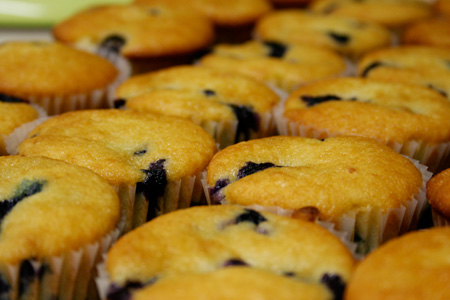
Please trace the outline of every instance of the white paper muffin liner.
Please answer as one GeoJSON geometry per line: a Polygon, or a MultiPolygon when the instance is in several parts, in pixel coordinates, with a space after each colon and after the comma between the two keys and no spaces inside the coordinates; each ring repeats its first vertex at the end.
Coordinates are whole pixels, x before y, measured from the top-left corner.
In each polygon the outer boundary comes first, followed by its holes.
{"type": "Polygon", "coordinates": [[[94,280],[97,274],[96,266],[101,260],[106,252],[117,239],[120,231],[116,229],[93,243],[87,244],[79,249],[71,250],[60,256],[53,256],[41,259],[30,259],[14,265],[5,265],[0,272],[4,280],[7,281],[10,287],[8,292],[1,292],[0,298],[13,300],[17,299],[42,300],[47,299],[72,300],[98,299],[98,292],[94,280]],[[30,263],[34,272],[20,275],[20,266],[24,263],[30,263]],[[19,287],[22,287],[24,294],[19,295],[19,287]]]}
{"type": "Polygon", "coordinates": [[[436,210],[432,208],[431,213],[432,211],[432,218],[434,226],[439,227],[445,227],[450,226],[450,220],[446,217],[440,213],[436,210]]]}
{"type": "MultiPolygon", "coordinates": [[[[358,255],[364,255],[375,249],[381,244],[392,238],[412,230],[416,229],[419,219],[427,204],[426,193],[426,184],[433,174],[428,171],[426,166],[420,164],[418,161],[405,156],[415,165],[422,175],[422,185],[417,193],[398,208],[391,208],[383,212],[379,209],[373,208],[366,208],[361,211],[350,211],[340,217],[334,222],[327,220],[316,220],[315,222],[327,229],[340,238],[349,249],[358,255]]],[[[280,207],[268,207],[255,204],[248,207],[261,211],[266,211],[285,216],[291,217],[295,211],[291,209],[284,209],[280,207]]],[[[206,173],[204,173],[202,179],[203,188],[208,204],[212,204],[209,193],[209,187],[206,180],[206,173]]],[[[226,199],[223,199],[221,204],[225,205],[229,204],[226,199]]]]}
{"type": "MultiPolygon", "coordinates": [[[[431,144],[425,141],[412,140],[401,143],[394,141],[390,141],[385,144],[393,149],[397,152],[412,158],[427,166],[430,171],[434,173],[445,168],[449,164],[450,145],[450,141],[448,142],[437,144],[431,144]]],[[[316,129],[310,126],[302,125],[283,117],[284,106],[281,104],[275,108],[275,120],[278,132],[282,135],[308,137],[318,139],[324,139],[330,137],[340,136],[345,135],[338,132],[334,132],[324,129],[316,129]]]]}

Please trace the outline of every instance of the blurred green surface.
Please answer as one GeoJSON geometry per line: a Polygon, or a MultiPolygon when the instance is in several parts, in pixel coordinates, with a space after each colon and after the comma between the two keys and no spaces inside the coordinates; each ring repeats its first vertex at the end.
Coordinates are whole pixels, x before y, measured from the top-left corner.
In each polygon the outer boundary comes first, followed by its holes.
{"type": "Polygon", "coordinates": [[[95,5],[108,4],[119,4],[133,2],[130,0],[0,0],[0,26],[5,28],[6,27],[24,28],[25,27],[48,27],[53,25],[81,10],[95,5]]]}

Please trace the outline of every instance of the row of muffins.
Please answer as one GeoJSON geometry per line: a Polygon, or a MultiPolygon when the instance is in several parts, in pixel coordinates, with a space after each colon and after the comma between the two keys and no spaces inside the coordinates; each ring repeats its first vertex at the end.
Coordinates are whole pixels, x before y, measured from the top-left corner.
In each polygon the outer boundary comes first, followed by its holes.
{"type": "MultiPolygon", "coordinates": [[[[92,127],[92,121],[87,121],[86,123],[89,123],[87,127],[84,123],[80,127],[85,126],[84,129],[80,129],[75,124],[79,124],[81,119],[77,115],[79,114],[76,113],[60,116],[62,117],[60,120],[64,120],[68,122],[63,124],[72,124],[69,126],[62,125],[59,121],[56,121],[58,118],[57,116],[53,126],[49,126],[50,130],[47,131],[45,122],[42,127],[38,127],[30,136],[24,144],[25,146],[21,146],[23,149],[27,148],[30,151],[40,151],[34,147],[32,139],[41,138],[41,135],[43,140],[48,138],[47,144],[42,149],[44,152],[52,152],[53,145],[63,144],[51,137],[53,132],[64,132],[65,131],[69,132],[57,135],[66,135],[66,144],[60,150],[63,150],[63,151],[55,151],[58,155],[62,154],[67,155],[64,151],[69,146],[75,146],[73,149],[72,154],[68,154],[68,157],[78,156],[84,146],[79,148],[76,147],[76,136],[79,135],[81,131],[81,137],[83,138],[83,145],[86,145],[84,139],[87,136],[95,142],[97,142],[99,139],[106,139],[109,142],[107,144],[117,143],[118,144],[117,148],[120,148],[127,153],[126,155],[132,157],[132,161],[140,160],[142,154],[144,157],[143,161],[145,161],[144,167],[137,167],[136,169],[138,172],[139,168],[144,168],[146,170],[140,173],[135,171],[133,172],[139,173],[141,178],[138,179],[153,185],[152,180],[147,180],[147,178],[155,177],[159,183],[156,183],[158,185],[164,184],[164,179],[160,180],[161,178],[164,178],[166,172],[168,170],[167,175],[175,171],[167,169],[170,164],[169,163],[176,155],[169,159],[158,157],[158,154],[152,153],[154,141],[150,141],[149,143],[142,143],[143,141],[140,140],[138,141],[134,140],[131,138],[135,129],[141,127],[141,124],[138,124],[139,122],[129,123],[128,119],[120,117],[122,114],[118,112],[113,113],[114,117],[112,117],[114,120],[107,125],[103,124],[104,119],[108,119],[107,114],[99,111],[92,111],[87,113],[80,113],[80,116],[84,114],[86,115],[103,115],[96,120],[100,120],[98,131],[92,127]],[[118,132],[117,134],[111,134],[116,131],[120,131],[119,128],[129,129],[123,132],[118,132]],[[149,151],[151,157],[145,157],[149,151]],[[29,143],[28,145],[33,145],[26,148],[26,143],[29,143]],[[121,120],[114,124],[116,119],[121,120]],[[98,133],[99,131],[102,135],[99,137],[98,133]],[[128,142],[128,138],[132,141],[128,142]]],[[[116,249],[122,249],[126,254],[122,256],[119,255],[118,261],[120,262],[117,271],[114,271],[115,267],[109,267],[109,271],[111,275],[115,272],[119,275],[113,275],[113,284],[109,286],[109,297],[116,299],[115,296],[121,299],[124,299],[120,297],[128,297],[129,293],[133,292],[133,297],[134,297],[134,291],[137,290],[136,296],[143,285],[155,282],[157,283],[161,282],[164,283],[164,281],[166,276],[159,276],[160,274],[149,274],[148,277],[140,277],[132,273],[136,270],[126,265],[123,267],[120,263],[127,262],[132,256],[137,256],[135,265],[141,266],[141,270],[146,270],[145,272],[152,272],[147,267],[149,260],[144,257],[149,254],[145,247],[140,245],[143,238],[141,235],[138,235],[136,230],[136,237],[130,235],[129,240],[124,239],[124,241],[120,244],[118,243],[116,249]],[[134,243],[137,243],[136,250],[130,251],[128,248],[132,240],[134,243]],[[123,276],[118,280],[116,276],[123,276]],[[132,275],[126,275],[131,273],[132,275]]],[[[267,153],[270,148],[263,144],[271,143],[271,139],[256,140],[254,144],[252,142],[241,144],[232,152],[231,148],[227,152],[247,153],[248,152],[252,153],[254,156],[246,157],[243,155],[241,157],[239,154],[238,156],[240,163],[237,164],[234,170],[229,170],[233,174],[225,176],[230,180],[234,176],[241,177],[239,181],[245,178],[247,180],[252,177],[252,175],[257,175],[263,177],[264,172],[278,172],[287,173],[295,172],[295,167],[300,167],[287,158],[291,158],[293,150],[285,146],[273,147],[273,152],[280,153],[278,160],[272,159],[272,161],[267,156],[266,154],[259,158],[255,154],[259,154],[254,150],[259,147],[263,153],[267,153]],[[246,147],[250,147],[252,151],[243,151],[246,147]],[[284,163],[279,159],[284,160],[284,163]],[[285,155],[281,155],[283,152],[285,155]],[[281,158],[284,156],[284,159],[281,158]],[[288,162],[285,161],[288,159],[288,162]]],[[[166,246],[162,248],[163,250],[156,248],[157,249],[149,252],[172,252],[180,251],[181,255],[179,254],[176,257],[182,260],[178,264],[175,263],[173,264],[165,262],[159,258],[155,258],[150,261],[150,265],[157,262],[161,262],[164,266],[166,264],[172,268],[185,268],[187,265],[193,265],[194,271],[201,269],[201,266],[207,267],[210,271],[212,266],[222,265],[247,265],[256,267],[257,270],[263,267],[259,263],[270,264],[270,259],[267,258],[268,255],[270,257],[280,257],[280,250],[264,252],[264,260],[262,260],[258,263],[258,260],[254,261],[256,259],[250,257],[244,259],[242,256],[245,251],[251,252],[250,249],[239,252],[239,256],[235,253],[236,250],[231,251],[237,256],[229,257],[229,256],[220,257],[212,260],[214,263],[210,265],[186,263],[192,260],[196,261],[195,257],[187,254],[184,256],[187,249],[185,247],[181,247],[174,240],[185,241],[189,247],[189,245],[193,245],[186,240],[182,239],[190,234],[185,232],[179,234],[176,232],[174,237],[168,237],[166,246]]],[[[290,270],[281,268],[280,265],[278,271],[284,271],[290,274],[284,274],[291,277],[299,278],[303,281],[322,282],[326,288],[322,286],[319,290],[322,290],[322,295],[310,296],[318,299],[325,299],[340,298],[343,292],[343,282],[341,282],[343,280],[344,282],[348,281],[348,271],[344,272],[347,275],[336,277],[336,273],[330,273],[326,272],[316,275],[310,279],[302,273],[304,270],[290,270]],[[327,273],[332,275],[325,276],[327,273]]],[[[357,148],[362,147],[363,149],[360,149],[356,153],[361,153],[355,157],[359,157],[359,155],[367,157],[360,152],[365,152],[367,149],[373,143],[376,145],[374,148],[378,150],[374,150],[378,154],[373,153],[377,159],[382,159],[384,157],[376,151],[388,153],[388,156],[392,156],[392,158],[395,162],[391,161],[387,159],[383,162],[387,164],[387,168],[390,172],[392,167],[395,170],[395,166],[397,166],[397,163],[401,166],[401,172],[397,174],[397,171],[392,172],[397,175],[403,175],[403,176],[399,176],[399,179],[406,176],[402,173],[408,170],[415,174],[413,176],[407,176],[409,178],[411,177],[416,178],[409,183],[412,184],[412,181],[415,181],[413,189],[415,192],[412,193],[413,194],[422,187],[427,178],[427,173],[420,174],[408,160],[399,158],[393,151],[389,150],[386,147],[382,147],[371,141],[363,141],[363,143],[358,144],[357,148]],[[363,148],[362,145],[366,145],[363,148]],[[381,147],[379,150],[378,147],[381,147]]],[[[161,80],[161,77],[157,83],[162,83],[163,89],[156,85],[152,85],[151,89],[159,90],[159,89],[179,92],[181,90],[188,90],[188,94],[191,93],[195,94],[193,98],[197,98],[199,94],[209,100],[219,100],[218,102],[222,102],[228,92],[216,84],[213,86],[215,88],[203,88],[201,81],[195,85],[193,88],[189,87],[187,84],[183,84],[186,80],[181,80],[173,83],[164,81],[164,78],[161,80]]],[[[228,225],[239,224],[243,223],[245,227],[249,224],[250,226],[256,225],[258,227],[259,223],[264,223],[265,221],[262,221],[267,218],[271,218],[269,214],[268,217],[265,216],[261,218],[258,214],[246,210],[235,211],[234,217],[238,220],[244,219],[244,222],[232,221],[233,217],[229,217],[231,221],[222,221],[218,224],[226,228],[228,225]],[[245,217],[238,217],[243,214],[245,217]],[[251,222],[247,222],[250,218],[251,222]]],[[[229,194],[225,190],[232,190],[233,184],[223,184],[223,171],[218,173],[216,180],[212,180],[209,183],[212,191],[229,194]],[[216,187],[218,181],[221,182],[218,186],[219,189],[214,189],[216,187]]],[[[362,171],[360,165],[355,166],[353,161],[348,162],[350,165],[340,166],[341,171],[345,171],[346,172],[339,175],[339,173],[336,174],[338,178],[342,177],[342,174],[352,174],[356,175],[362,171]]],[[[194,157],[199,151],[199,144],[197,143],[195,148],[188,148],[187,146],[184,150],[182,156],[185,157],[189,160],[191,156],[194,157]]],[[[102,165],[106,165],[104,160],[99,160],[92,154],[94,153],[89,150],[100,148],[101,145],[98,145],[99,143],[94,143],[94,146],[89,146],[85,152],[91,157],[91,161],[98,161],[102,165]]],[[[322,207],[318,211],[313,209],[300,211],[298,214],[303,214],[306,213],[308,216],[315,218],[326,211],[322,207]]],[[[184,280],[177,277],[179,274],[171,274],[167,275],[167,279],[170,281],[168,286],[173,288],[179,284],[178,280],[184,280]],[[174,280],[171,285],[170,280],[174,280]]],[[[229,272],[235,272],[235,276],[241,278],[240,276],[249,276],[250,274],[246,274],[246,272],[252,273],[251,270],[250,271],[246,268],[239,270],[232,267],[229,272]]],[[[176,130],[170,131],[169,137],[175,134],[174,132],[177,131],[186,126],[190,126],[180,121],[174,122],[176,125],[174,127],[176,130]]],[[[173,220],[168,219],[168,224],[175,224],[177,221],[183,218],[182,214],[186,213],[186,216],[190,213],[181,210],[179,215],[175,215],[173,220]]],[[[397,226],[398,222],[398,212],[393,213],[391,218],[389,215],[387,224],[394,222],[393,228],[397,226]]],[[[316,142],[298,138],[292,138],[292,141],[289,142],[294,144],[298,143],[315,144],[316,142]]],[[[342,144],[351,144],[355,142],[351,138],[350,141],[341,142],[340,147],[337,147],[338,150],[330,150],[330,161],[336,152],[340,151],[342,144]]],[[[213,143],[212,140],[209,138],[207,143],[208,145],[209,153],[214,153],[215,151],[214,146],[210,147],[213,143]]],[[[272,43],[267,45],[267,51],[278,51],[272,48],[279,48],[277,44],[272,43]]],[[[323,142],[326,145],[337,143],[339,139],[327,139],[323,142]]],[[[346,268],[351,269],[354,262],[348,259],[349,253],[343,250],[346,253],[344,256],[347,257],[348,264],[346,268]]],[[[397,182],[397,177],[392,177],[391,173],[388,174],[384,173],[388,177],[388,181],[391,181],[393,183],[397,182]]],[[[192,137],[185,132],[182,132],[176,136],[183,136],[187,141],[192,137]]],[[[255,232],[262,235],[271,235],[264,231],[256,229],[250,231],[253,233],[255,232]]],[[[123,97],[116,98],[123,101],[117,101],[116,104],[128,104],[129,100],[123,100],[123,97]]],[[[242,129],[242,124],[241,124],[241,130],[238,130],[244,139],[248,138],[245,133],[246,129],[242,129]]],[[[156,243],[153,245],[152,240],[158,239],[158,234],[149,241],[150,247],[158,247],[156,243]]],[[[420,204],[418,210],[412,209],[413,212],[411,216],[418,215],[423,207],[421,209],[420,204]]],[[[228,109],[228,115],[230,115],[231,110],[235,114],[235,109],[233,109],[231,105],[224,105],[228,109]]],[[[194,230],[198,231],[193,220],[191,220],[187,217],[188,224],[194,225],[194,230]]],[[[333,182],[337,180],[329,180],[329,177],[324,177],[322,179],[324,183],[333,182]]],[[[312,246],[313,252],[317,251],[320,247],[316,244],[312,246]]],[[[140,123],[147,123],[137,115],[132,117],[140,120],[140,123]]],[[[157,228],[156,233],[166,230],[167,226],[162,226],[165,229],[157,228]]],[[[326,255],[318,255],[315,259],[322,260],[326,255]]],[[[269,191],[273,189],[272,187],[267,188],[268,184],[264,184],[265,190],[269,191]]],[[[301,264],[312,260],[306,259],[305,261],[294,260],[301,264]]],[[[223,219],[228,219],[225,213],[219,213],[223,219]]],[[[215,214],[211,212],[205,212],[206,217],[210,215],[213,216],[215,214]]],[[[267,245],[267,241],[262,242],[259,245],[264,248],[265,245],[267,245]]],[[[409,227],[409,223],[400,227],[404,230],[406,227],[409,227]]],[[[280,277],[273,277],[272,280],[280,280],[283,281],[280,277]]],[[[253,124],[258,117],[250,117],[250,120],[253,120],[253,124]]],[[[248,240],[250,242],[254,242],[254,237],[249,237],[248,240]]],[[[310,97],[310,98],[316,98],[315,101],[320,102],[320,97],[310,97]]],[[[232,89],[238,90],[238,84],[233,86],[232,89]]],[[[196,136],[202,131],[200,129],[197,129],[197,133],[193,135],[196,136]]],[[[234,238],[239,241],[242,239],[239,235],[234,238]]],[[[346,97],[339,94],[339,96],[334,96],[345,99],[346,97]]],[[[164,151],[166,155],[167,151],[171,152],[174,150],[166,149],[164,151]]],[[[363,227],[362,224],[358,224],[359,231],[363,227]]],[[[145,233],[144,227],[142,227],[143,237],[147,233],[145,233]]],[[[249,126],[250,130],[254,130],[255,126],[249,126]]],[[[145,193],[145,187],[140,192],[140,194],[145,193]]],[[[211,245],[211,240],[208,240],[206,245],[211,245]]],[[[175,71],[173,76],[168,76],[172,78],[177,76],[175,71]]],[[[262,94],[271,94],[269,90],[262,94]]],[[[168,121],[169,119],[164,120],[167,123],[172,123],[172,121],[168,121]]],[[[277,145],[284,144],[280,142],[274,142],[277,145]]],[[[358,232],[358,239],[363,239],[358,232]]],[[[203,282],[207,280],[206,278],[200,278],[203,282]]],[[[170,145],[176,144],[176,142],[169,142],[170,145]]],[[[143,135],[147,130],[144,129],[141,134],[143,135]]],[[[253,273],[251,276],[261,276],[253,273]]],[[[233,158],[230,160],[234,162],[237,159],[233,158]]],[[[159,217],[154,220],[161,220],[160,222],[163,222],[159,217]]],[[[335,246],[333,248],[339,247],[342,250],[342,246],[335,246]]],[[[199,77],[209,76],[209,75],[200,75],[199,77]]],[[[402,193],[406,191],[404,189],[400,189],[402,193]]],[[[127,194],[134,193],[127,190],[127,194]]],[[[120,253],[121,250],[112,250],[120,253]]],[[[189,275],[184,275],[186,278],[190,278],[189,275]]],[[[268,180],[271,185],[273,182],[270,182],[270,176],[268,180]]],[[[323,189],[323,184],[318,185],[323,189]]],[[[352,181],[349,181],[348,185],[351,185],[352,181]]],[[[404,187],[404,184],[399,184],[401,187],[404,187]]],[[[159,288],[160,286],[155,284],[155,287],[159,288]]],[[[293,146],[294,149],[297,149],[299,147],[293,146]]],[[[384,186],[377,189],[387,188],[384,186]]],[[[137,273],[142,274],[142,271],[138,271],[137,273]]],[[[338,99],[327,99],[332,101],[338,99]]],[[[228,165],[228,163],[222,163],[223,165],[228,165]]],[[[151,221],[147,227],[150,228],[151,221]]],[[[399,107],[405,110],[402,105],[399,107]]],[[[320,157],[319,162],[324,158],[320,157]]],[[[408,211],[411,211],[411,208],[407,208],[408,211]]],[[[324,239],[331,239],[329,236],[324,239]]],[[[109,261],[108,264],[115,264],[109,261]]],[[[234,137],[234,142],[236,142],[236,137],[234,137]]],[[[129,158],[123,160],[130,161],[129,158]]],[[[151,187],[154,191],[155,188],[154,186],[151,187]]],[[[376,219],[379,215],[374,215],[376,219]]],[[[368,235],[373,236],[373,232],[368,235]]],[[[304,239],[301,239],[302,243],[304,243],[304,239]]],[[[143,295],[142,297],[152,297],[143,295]]],[[[310,229],[310,230],[319,230],[319,229],[310,229]]],[[[194,253],[194,255],[198,255],[199,253],[194,253]]],[[[151,284],[149,290],[151,293],[151,284]]],[[[194,164],[198,166],[200,165],[197,163],[194,164]]],[[[324,175],[321,171],[319,174],[324,175]]],[[[444,109],[445,106],[439,108],[444,109]]],[[[175,228],[175,232],[179,227],[175,228]]],[[[392,232],[388,231],[388,235],[392,232]]],[[[189,75],[186,75],[187,78],[189,78],[189,75]]],[[[248,115],[248,112],[243,113],[248,115]]],[[[337,157],[336,160],[342,157],[337,157]]],[[[330,168],[325,168],[325,170],[330,169],[330,168]]],[[[223,253],[223,250],[218,253],[223,253]]],[[[187,73],[187,74],[194,74],[194,73],[187,73]]],[[[318,146],[318,147],[325,147],[325,146],[318,146]]],[[[286,262],[290,264],[291,261],[286,262]]],[[[270,276],[267,274],[263,276],[270,276]]],[[[175,109],[172,108],[171,112],[175,109]]],[[[249,88],[245,88],[248,91],[249,88]]],[[[171,97],[175,97],[174,94],[171,97]]],[[[230,103],[236,105],[236,103],[230,103]]],[[[396,110],[400,109],[396,107],[396,110]]],[[[236,128],[240,125],[236,125],[236,128]]],[[[410,196],[408,200],[412,198],[410,196]]],[[[238,246],[240,243],[236,243],[238,246]]],[[[111,254],[111,258],[114,254],[111,254]]],[[[169,256],[169,262],[171,258],[169,256]]],[[[187,272],[187,274],[193,270],[187,272]]],[[[20,286],[18,288],[20,292],[20,286]]],[[[269,106],[274,104],[271,103],[269,106]]],[[[113,169],[118,170],[114,167],[113,169]]],[[[200,293],[197,291],[196,294],[200,293]]],[[[349,100],[358,101],[350,99],[349,100]]],[[[320,151],[320,154],[323,150],[320,151]]],[[[356,161],[357,164],[359,161],[356,161]]],[[[245,191],[247,188],[244,188],[245,191]]],[[[148,239],[148,236],[145,239],[148,239]]]]}

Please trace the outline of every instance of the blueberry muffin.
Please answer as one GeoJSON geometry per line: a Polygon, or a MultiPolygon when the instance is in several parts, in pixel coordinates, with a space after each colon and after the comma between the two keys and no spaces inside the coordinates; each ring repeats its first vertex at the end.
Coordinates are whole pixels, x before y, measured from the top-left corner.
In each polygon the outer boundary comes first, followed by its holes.
{"type": "Polygon", "coordinates": [[[433,220],[434,226],[450,226],[450,201],[449,197],[450,179],[450,169],[447,169],[435,175],[427,184],[427,197],[432,209],[433,220]]]}
{"type": "Polygon", "coordinates": [[[390,28],[400,28],[415,21],[426,18],[431,17],[433,12],[432,6],[422,0],[337,0],[315,0],[310,7],[312,10],[328,14],[344,16],[358,19],[364,21],[374,22],[390,28]]]}
{"type": "Polygon", "coordinates": [[[197,51],[203,50],[209,46],[214,38],[214,29],[212,23],[203,15],[195,11],[167,4],[162,3],[153,5],[109,5],[99,6],[84,10],[56,25],[53,29],[54,38],[62,42],[87,48],[93,51],[98,51],[106,56],[118,52],[132,62],[133,73],[137,73],[164,67],[173,64],[189,62],[197,51]]]}
{"type": "Polygon", "coordinates": [[[13,132],[16,129],[22,125],[37,119],[40,117],[43,117],[43,113],[37,108],[33,106],[27,101],[16,97],[10,96],[0,93],[0,155],[7,155],[6,144],[7,136],[13,132]]]}
{"type": "Polygon", "coordinates": [[[450,20],[434,18],[416,22],[407,27],[404,32],[401,40],[403,44],[411,44],[426,45],[436,47],[450,47],[450,20]]]}
{"type": "Polygon", "coordinates": [[[282,134],[297,135],[320,138],[339,135],[353,135],[374,138],[384,143],[402,153],[420,161],[434,171],[442,167],[448,153],[450,138],[450,101],[440,93],[431,89],[417,85],[402,83],[394,83],[362,78],[339,78],[337,79],[325,80],[302,87],[290,95],[285,104],[277,114],[278,128],[282,134]]]}
{"type": "Polygon", "coordinates": [[[372,79],[383,80],[391,82],[401,82],[417,84],[428,87],[437,91],[449,99],[450,95],[450,71],[449,67],[450,53],[447,49],[427,46],[407,46],[406,45],[393,48],[385,48],[374,51],[367,54],[358,62],[358,75],[372,79]]]}
{"type": "Polygon", "coordinates": [[[41,106],[50,114],[54,114],[79,109],[107,107],[107,96],[118,83],[119,73],[115,66],[105,59],[87,52],[78,50],[56,42],[11,41],[0,44],[0,93],[7,96],[25,99],[41,106]]]}
{"type": "Polygon", "coordinates": [[[180,0],[135,0],[136,3],[146,4],[167,3],[188,9],[193,9],[206,15],[215,24],[217,36],[217,40],[221,42],[242,42],[251,38],[251,31],[254,24],[259,18],[271,10],[271,5],[269,0],[229,0],[225,1],[209,0],[194,0],[190,1],[180,0]]]}
{"type": "Polygon", "coordinates": [[[381,47],[389,45],[392,39],[391,34],[386,28],[376,24],[340,16],[326,15],[309,11],[292,9],[288,10],[281,10],[270,13],[259,20],[255,29],[255,34],[258,39],[290,44],[304,44],[325,47],[337,51],[353,58],[357,58],[362,54],[368,51],[381,47]]]}
{"type": "Polygon", "coordinates": [[[252,268],[290,277],[293,285],[298,279],[322,289],[320,285],[328,288],[330,293],[335,294],[335,299],[339,299],[354,267],[354,261],[351,253],[338,238],[319,226],[308,221],[292,219],[268,213],[259,213],[253,210],[230,206],[200,206],[176,211],[159,217],[153,220],[122,237],[107,254],[106,263],[106,274],[109,278],[109,286],[105,289],[108,300],[137,294],[139,290],[154,283],[157,287],[159,279],[163,285],[165,279],[175,275],[198,276],[204,275],[215,277],[213,272],[226,268],[252,268]]]}
{"type": "Polygon", "coordinates": [[[28,156],[44,156],[80,165],[89,168],[109,181],[118,191],[122,201],[122,211],[124,232],[162,213],[183,207],[187,207],[193,202],[199,202],[202,198],[202,190],[199,175],[205,169],[216,149],[215,143],[211,136],[199,126],[190,121],[177,118],[110,109],[111,110],[90,110],[65,113],[47,120],[30,132],[28,137],[18,146],[18,154],[28,156]]]}
{"type": "Polygon", "coordinates": [[[222,269],[206,274],[189,274],[169,277],[157,281],[148,287],[142,289],[138,289],[133,295],[131,299],[136,300],[144,300],[148,299],[161,300],[165,299],[178,300],[188,299],[195,300],[205,300],[209,299],[222,300],[237,300],[242,299],[244,292],[246,300],[270,300],[274,299],[285,300],[330,300],[335,299],[332,291],[323,284],[311,283],[294,277],[282,276],[263,270],[254,268],[236,266],[222,269]]]}
{"type": "Polygon", "coordinates": [[[450,298],[450,292],[448,288],[450,284],[450,264],[448,258],[448,252],[450,248],[450,228],[434,228],[429,230],[413,232],[390,242],[375,251],[358,265],[345,293],[345,299],[350,300],[362,299],[366,300],[385,299],[408,299],[412,300],[431,299],[442,300],[450,298]]]}
{"type": "Polygon", "coordinates": [[[236,142],[253,138],[262,137],[274,134],[275,126],[272,116],[272,109],[280,99],[272,90],[263,84],[251,78],[237,74],[224,72],[204,67],[186,66],[179,66],[158,71],[134,76],[119,86],[115,93],[116,99],[116,107],[124,107],[131,110],[176,116],[190,119],[201,126],[210,133],[221,146],[225,147],[236,142]]]}
{"type": "Polygon", "coordinates": [[[205,66],[216,68],[226,71],[239,73],[250,76],[261,81],[265,82],[269,85],[287,92],[291,92],[300,85],[313,81],[325,78],[338,76],[343,74],[348,70],[344,59],[336,53],[330,50],[312,46],[302,45],[290,45],[268,41],[264,42],[250,41],[240,45],[220,44],[215,46],[211,54],[202,57],[199,63],[205,66]]]}
{"type": "Polygon", "coordinates": [[[104,179],[85,168],[55,160],[41,157],[3,156],[0,160],[0,196],[1,228],[0,251],[0,278],[1,286],[0,295],[2,299],[86,299],[87,294],[94,285],[94,276],[95,264],[117,236],[116,229],[120,215],[120,202],[113,188],[104,179]]]}
{"type": "Polygon", "coordinates": [[[337,229],[348,233],[350,239],[357,243],[359,253],[366,253],[388,239],[413,228],[424,206],[424,178],[418,168],[409,160],[388,147],[374,140],[358,137],[339,137],[320,140],[299,137],[277,136],[240,143],[226,148],[215,155],[209,164],[206,179],[211,198],[216,203],[250,206],[260,209],[274,211],[295,217],[305,217],[334,224],[337,229]],[[405,208],[409,211],[406,215],[405,208]]]}

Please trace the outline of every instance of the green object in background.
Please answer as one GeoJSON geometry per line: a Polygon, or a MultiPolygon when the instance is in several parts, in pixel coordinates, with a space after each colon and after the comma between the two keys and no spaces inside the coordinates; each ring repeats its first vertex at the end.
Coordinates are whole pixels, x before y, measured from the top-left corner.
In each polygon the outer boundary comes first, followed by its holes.
{"type": "Polygon", "coordinates": [[[81,10],[95,5],[108,4],[117,4],[130,3],[132,0],[0,0],[0,27],[49,27],[57,23],[81,10]]]}

